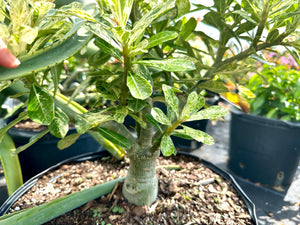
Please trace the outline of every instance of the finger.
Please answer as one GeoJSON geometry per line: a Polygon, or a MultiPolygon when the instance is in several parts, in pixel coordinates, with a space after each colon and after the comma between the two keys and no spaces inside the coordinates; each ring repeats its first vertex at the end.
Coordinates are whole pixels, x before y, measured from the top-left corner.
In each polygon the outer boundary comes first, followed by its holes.
{"type": "Polygon", "coordinates": [[[0,37],[0,66],[1,66],[9,68],[14,68],[20,65],[20,61],[10,52],[6,45],[0,37]]]}

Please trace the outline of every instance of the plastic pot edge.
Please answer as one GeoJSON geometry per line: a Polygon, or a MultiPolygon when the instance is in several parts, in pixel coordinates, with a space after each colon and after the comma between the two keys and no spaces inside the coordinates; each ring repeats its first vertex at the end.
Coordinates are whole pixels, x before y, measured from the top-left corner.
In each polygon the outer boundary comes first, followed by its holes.
{"type": "Polygon", "coordinates": [[[258,123],[265,122],[267,121],[269,124],[278,126],[287,127],[295,127],[300,128],[300,122],[283,121],[283,120],[268,118],[261,116],[248,113],[250,114],[248,114],[241,111],[232,107],[231,107],[230,111],[231,113],[236,115],[242,118],[246,118],[258,123]]]}

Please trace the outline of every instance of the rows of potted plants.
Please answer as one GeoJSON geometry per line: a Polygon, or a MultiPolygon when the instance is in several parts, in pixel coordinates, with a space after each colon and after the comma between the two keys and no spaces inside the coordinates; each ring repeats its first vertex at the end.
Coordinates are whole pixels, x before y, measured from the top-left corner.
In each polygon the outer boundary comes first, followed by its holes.
{"type": "MultiPolygon", "coordinates": [[[[21,174],[18,165],[18,154],[44,136],[48,132],[61,139],[58,144],[61,149],[69,147],[81,136],[88,133],[115,157],[121,159],[125,153],[130,160],[129,169],[123,184],[122,194],[129,203],[139,206],[150,205],[156,201],[159,187],[155,166],[159,155],[169,156],[178,153],[170,136],[176,136],[187,139],[194,139],[205,144],[213,144],[213,138],[204,132],[190,127],[184,122],[211,119],[215,120],[225,115],[228,111],[219,106],[206,107],[204,95],[209,92],[223,92],[227,90],[224,83],[227,79],[234,80],[238,74],[245,73],[252,68],[246,68],[244,60],[262,50],[278,45],[293,47],[299,51],[297,41],[291,41],[290,36],[294,35],[299,22],[298,17],[298,3],[291,4],[283,1],[262,2],[234,1],[215,1],[212,7],[195,3],[193,11],[189,1],[120,1],[88,1],[83,4],[75,2],[57,9],[51,1],[39,2],[32,0],[14,2],[3,1],[1,6],[3,13],[0,18],[8,34],[1,36],[22,63],[15,69],[0,68],[1,89],[11,97],[19,98],[24,109],[17,118],[1,129],[1,136],[10,145],[1,147],[1,156],[9,188],[11,183],[20,183],[21,174]],[[64,61],[79,51],[87,58],[86,65],[87,70],[78,86],[72,94],[67,96],[59,89],[61,82],[71,75],[64,68],[64,61]],[[44,125],[48,128],[31,138],[27,144],[16,148],[6,132],[20,121],[28,118],[33,121],[44,125]],[[201,22],[218,30],[219,39],[215,40],[204,32],[196,30],[197,19],[185,17],[189,12],[207,11],[201,22]],[[85,108],[74,100],[82,91],[86,94],[96,94],[97,98],[92,107],[85,108]],[[134,132],[123,125],[126,116],[132,117],[135,121],[134,132]],[[166,112],[155,106],[155,102],[164,102],[167,107],[166,112]],[[71,121],[77,131],[73,134],[67,134],[71,121]],[[24,87],[21,92],[15,85],[21,83],[24,87]],[[202,46],[194,45],[195,40],[201,40],[202,46]],[[22,5],[24,11],[14,11],[22,5]],[[264,31],[270,33],[265,39],[264,31]],[[27,21],[15,18],[29,18],[27,21]],[[248,45],[242,46],[246,39],[248,45]],[[8,176],[8,171],[14,173],[8,176]]],[[[119,179],[62,198],[46,204],[3,217],[0,224],[40,224],[111,191],[119,179]],[[63,205],[64,209],[57,209],[63,205]]],[[[11,189],[10,193],[17,187],[11,189]]]]}

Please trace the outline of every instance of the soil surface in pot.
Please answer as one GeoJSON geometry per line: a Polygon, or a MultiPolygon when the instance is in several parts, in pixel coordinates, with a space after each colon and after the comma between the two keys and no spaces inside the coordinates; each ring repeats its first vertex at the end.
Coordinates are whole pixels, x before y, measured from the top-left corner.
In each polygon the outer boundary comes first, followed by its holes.
{"type": "Polygon", "coordinates": [[[30,119],[26,120],[21,121],[14,126],[14,128],[21,130],[28,131],[40,132],[48,128],[47,127],[47,126],[39,124],[30,120],[30,119]]]}
{"type": "MultiPolygon", "coordinates": [[[[61,216],[45,224],[52,225],[79,224],[83,225],[90,224],[108,225],[119,224],[136,225],[155,224],[169,225],[186,224],[214,224],[235,225],[240,224],[244,225],[253,224],[246,206],[230,183],[193,158],[181,155],[174,157],[166,158],[160,157],[157,161],[157,173],[159,181],[159,195],[157,200],[151,207],[138,207],[129,203],[123,198],[121,193],[122,183],[116,186],[114,190],[111,194],[89,202],[83,206],[61,216]]],[[[115,160],[110,157],[100,159],[63,165],[58,169],[47,173],[42,178],[38,180],[37,184],[14,204],[11,211],[19,210],[41,204],[63,196],[116,178],[125,176],[129,165],[127,159],[120,162],[115,160]]]]}

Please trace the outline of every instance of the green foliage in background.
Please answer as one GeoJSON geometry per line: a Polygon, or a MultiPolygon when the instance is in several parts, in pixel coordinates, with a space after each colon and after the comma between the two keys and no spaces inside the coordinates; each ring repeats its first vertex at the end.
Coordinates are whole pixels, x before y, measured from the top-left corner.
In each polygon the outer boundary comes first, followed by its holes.
{"type": "Polygon", "coordinates": [[[268,118],[278,119],[290,121],[300,121],[300,71],[293,69],[289,68],[285,65],[280,65],[274,66],[265,64],[259,74],[255,74],[249,81],[248,88],[254,93],[256,97],[250,100],[251,108],[251,113],[258,115],[266,116],[268,118]]]}

